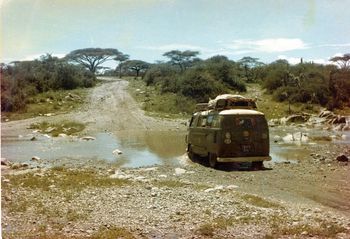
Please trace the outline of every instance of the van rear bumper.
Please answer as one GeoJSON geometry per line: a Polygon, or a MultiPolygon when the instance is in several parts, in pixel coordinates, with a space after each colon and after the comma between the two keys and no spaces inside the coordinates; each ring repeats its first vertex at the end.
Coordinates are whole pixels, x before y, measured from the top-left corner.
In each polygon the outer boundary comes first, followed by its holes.
{"type": "Polygon", "coordinates": [[[270,161],[272,159],[271,156],[256,156],[254,157],[217,157],[217,161],[220,162],[224,163],[235,162],[249,162],[266,161],[270,161]]]}

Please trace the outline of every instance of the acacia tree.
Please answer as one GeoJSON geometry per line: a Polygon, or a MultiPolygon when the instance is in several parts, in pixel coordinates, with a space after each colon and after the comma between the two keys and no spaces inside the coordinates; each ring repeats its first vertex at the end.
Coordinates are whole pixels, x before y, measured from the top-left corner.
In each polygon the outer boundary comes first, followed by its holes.
{"type": "Polygon", "coordinates": [[[114,58],[114,60],[119,62],[118,67],[117,67],[119,71],[119,78],[123,77],[122,76],[122,67],[123,65],[121,64],[129,59],[129,55],[125,54],[119,54],[118,56],[114,58]]]}
{"type": "Polygon", "coordinates": [[[141,74],[140,73],[144,71],[150,67],[150,64],[144,61],[140,60],[128,60],[121,64],[121,68],[122,67],[129,70],[134,71],[136,73],[136,77],[137,77],[141,74]]]}
{"type": "Polygon", "coordinates": [[[195,57],[200,53],[197,51],[193,51],[187,50],[185,51],[173,50],[163,54],[163,56],[167,57],[170,59],[170,63],[174,65],[178,65],[180,67],[180,71],[182,72],[187,68],[194,62],[199,59],[195,57]]]}
{"type": "Polygon", "coordinates": [[[66,55],[65,58],[69,61],[74,62],[80,64],[85,67],[91,72],[95,74],[96,72],[100,67],[100,65],[109,60],[113,59],[113,57],[116,57],[123,54],[116,49],[110,48],[83,48],[85,49],[81,49],[75,50],[66,55]]]}
{"type": "Polygon", "coordinates": [[[251,82],[255,80],[261,72],[261,68],[264,64],[263,63],[258,61],[260,59],[251,57],[247,56],[249,57],[243,57],[243,58],[239,60],[239,63],[243,65],[244,70],[245,74],[245,79],[246,77],[247,82],[251,82]]]}
{"type": "Polygon", "coordinates": [[[330,59],[330,61],[337,63],[340,67],[341,69],[345,70],[349,70],[350,68],[350,53],[348,53],[341,56],[337,56],[330,59]]]}

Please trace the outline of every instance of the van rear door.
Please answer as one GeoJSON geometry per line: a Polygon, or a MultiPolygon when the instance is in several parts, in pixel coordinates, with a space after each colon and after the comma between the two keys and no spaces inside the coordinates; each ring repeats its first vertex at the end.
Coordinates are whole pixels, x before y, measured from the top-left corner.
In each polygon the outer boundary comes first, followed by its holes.
{"type": "Polygon", "coordinates": [[[222,147],[220,147],[220,157],[240,157],[263,156],[269,156],[269,141],[268,128],[266,120],[264,115],[227,115],[222,119],[223,141],[222,147]]]}

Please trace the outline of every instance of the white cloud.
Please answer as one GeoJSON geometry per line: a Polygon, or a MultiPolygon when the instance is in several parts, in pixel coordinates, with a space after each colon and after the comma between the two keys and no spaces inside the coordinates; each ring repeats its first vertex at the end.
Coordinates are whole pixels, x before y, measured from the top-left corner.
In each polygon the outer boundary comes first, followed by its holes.
{"type": "MultiPolygon", "coordinates": [[[[45,53],[41,53],[37,54],[34,54],[25,56],[22,60],[21,58],[21,61],[29,61],[33,60],[38,59],[42,56],[47,54],[45,53]]],[[[62,58],[67,54],[59,53],[51,53],[53,54],[49,54],[55,57],[62,58]]]]}
{"type": "Polygon", "coordinates": [[[294,65],[300,63],[301,59],[301,58],[292,57],[288,57],[284,55],[280,55],[277,57],[278,59],[287,60],[290,64],[294,65]]]}
{"type": "MultiPolygon", "coordinates": [[[[303,57],[303,61],[304,63],[309,62],[313,62],[313,63],[325,65],[333,64],[335,63],[328,60],[332,57],[328,58],[328,59],[319,58],[313,59],[304,59],[303,57]]],[[[291,64],[293,65],[298,64],[301,62],[301,58],[291,57],[289,57],[284,55],[280,55],[276,58],[286,60],[291,64]]]]}
{"type": "Polygon", "coordinates": [[[226,45],[227,48],[241,52],[247,53],[256,52],[265,52],[269,53],[280,52],[284,52],[288,51],[304,49],[308,48],[307,44],[304,43],[301,39],[295,38],[267,38],[269,39],[253,40],[236,40],[234,41],[230,44],[226,45]]]}
{"type": "Polygon", "coordinates": [[[337,57],[341,57],[345,54],[339,53],[337,53],[332,56],[329,58],[337,57]]]}

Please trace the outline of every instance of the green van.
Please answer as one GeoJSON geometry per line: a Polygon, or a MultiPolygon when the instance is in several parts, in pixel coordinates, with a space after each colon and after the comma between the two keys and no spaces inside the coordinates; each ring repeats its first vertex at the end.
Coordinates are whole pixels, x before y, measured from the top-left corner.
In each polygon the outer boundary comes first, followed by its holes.
{"type": "Polygon", "coordinates": [[[186,139],[188,156],[192,159],[196,156],[199,156],[207,158],[211,167],[215,168],[218,163],[236,163],[251,162],[253,168],[263,168],[263,161],[271,160],[269,153],[269,134],[268,125],[264,114],[256,110],[256,105],[247,106],[241,103],[245,101],[242,97],[237,105],[232,106],[234,100],[220,100],[216,102],[221,107],[214,106],[213,109],[201,110],[193,114],[190,122],[186,139]]]}

